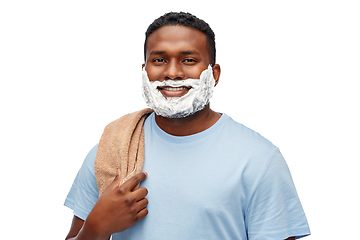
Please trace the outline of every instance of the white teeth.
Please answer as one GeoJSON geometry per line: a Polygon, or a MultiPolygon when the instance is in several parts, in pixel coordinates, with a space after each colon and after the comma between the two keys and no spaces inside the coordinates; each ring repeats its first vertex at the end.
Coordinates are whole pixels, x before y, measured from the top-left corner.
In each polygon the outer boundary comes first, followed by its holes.
{"type": "Polygon", "coordinates": [[[187,88],[185,87],[165,87],[161,89],[172,91],[176,91],[187,90],[187,88]]]}

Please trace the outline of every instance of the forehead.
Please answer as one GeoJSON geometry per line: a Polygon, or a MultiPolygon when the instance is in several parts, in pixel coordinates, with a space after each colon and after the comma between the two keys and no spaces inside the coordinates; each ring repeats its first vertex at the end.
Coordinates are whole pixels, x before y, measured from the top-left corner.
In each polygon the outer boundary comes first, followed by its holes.
{"type": "Polygon", "coordinates": [[[201,54],[208,56],[207,45],[207,39],[205,34],[201,31],[185,26],[177,25],[175,26],[165,26],[153,32],[148,38],[147,43],[146,56],[148,57],[151,52],[156,51],[176,52],[191,51],[197,51],[201,54]]]}

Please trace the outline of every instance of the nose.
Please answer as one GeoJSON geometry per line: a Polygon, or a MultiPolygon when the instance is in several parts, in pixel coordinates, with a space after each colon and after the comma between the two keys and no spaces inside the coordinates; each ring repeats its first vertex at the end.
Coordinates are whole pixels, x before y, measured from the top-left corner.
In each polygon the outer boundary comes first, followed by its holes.
{"type": "Polygon", "coordinates": [[[164,80],[180,80],[184,79],[185,76],[183,71],[182,68],[181,64],[178,64],[174,61],[170,61],[167,65],[165,70],[163,74],[164,80]]]}

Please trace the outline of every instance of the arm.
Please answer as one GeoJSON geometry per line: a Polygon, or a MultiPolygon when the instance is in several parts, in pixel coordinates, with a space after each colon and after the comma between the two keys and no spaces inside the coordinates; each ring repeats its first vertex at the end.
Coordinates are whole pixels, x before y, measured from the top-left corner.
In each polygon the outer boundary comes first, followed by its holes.
{"type": "Polygon", "coordinates": [[[76,239],[75,237],[77,236],[80,230],[83,226],[84,222],[85,221],[81,219],[76,216],[74,216],[72,222],[70,230],[66,238],[65,239],[67,240],[72,239],[76,239]]]}
{"type": "Polygon", "coordinates": [[[120,171],[114,180],[99,199],[85,221],[75,216],[74,216],[70,231],[66,239],[73,240],[80,240],[84,239],[89,240],[106,240],[110,238],[111,234],[123,231],[129,228],[142,219],[147,215],[148,211],[146,208],[148,201],[145,197],[147,194],[147,188],[140,188],[136,189],[136,186],[148,176],[144,173],[140,173],[136,175],[119,187],[120,181],[120,171]]]}
{"type": "Polygon", "coordinates": [[[295,240],[297,238],[295,237],[290,237],[285,240],[295,240]]]}

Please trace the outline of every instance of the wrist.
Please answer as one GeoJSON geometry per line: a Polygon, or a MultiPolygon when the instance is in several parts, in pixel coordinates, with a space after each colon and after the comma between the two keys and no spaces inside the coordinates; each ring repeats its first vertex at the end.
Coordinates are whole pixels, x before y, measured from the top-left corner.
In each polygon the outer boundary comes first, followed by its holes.
{"type": "Polygon", "coordinates": [[[101,233],[99,226],[91,221],[86,220],[84,223],[84,224],[79,232],[77,237],[76,240],[108,240],[110,237],[110,235],[107,236],[107,234],[101,233]]]}

